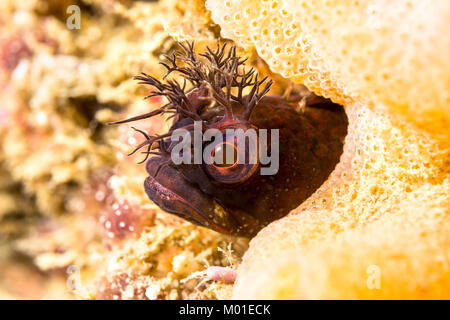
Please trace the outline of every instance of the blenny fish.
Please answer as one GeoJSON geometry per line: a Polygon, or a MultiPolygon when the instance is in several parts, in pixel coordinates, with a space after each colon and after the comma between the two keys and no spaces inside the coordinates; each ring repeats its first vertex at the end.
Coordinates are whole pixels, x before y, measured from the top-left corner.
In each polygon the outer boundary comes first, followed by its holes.
{"type": "MultiPolygon", "coordinates": [[[[343,150],[343,143],[347,130],[347,118],[342,107],[325,98],[307,92],[292,94],[288,96],[267,95],[272,83],[267,77],[259,79],[255,68],[245,69],[246,60],[237,55],[235,46],[228,47],[226,43],[214,49],[207,47],[205,52],[197,54],[193,42],[179,43],[180,48],[160,63],[168,70],[162,81],[145,73],[135,77],[140,83],[152,86],[155,90],[147,97],[161,96],[167,98],[168,103],[151,112],[113,123],[117,124],[145,119],[158,115],[168,115],[172,122],[169,131],[163,134],[152,136],[136,128],[147,139],[130,154],[145,148],[146,169],[149,175],[143,184],[148,197],[162,209],[170,213],[175,214],[193,223],[219,232],[238,236],[251,237],[267,224],[284,216],[303,202],[323,184],[338,163],[343,150]],[[240,151],[248,155],[254,151],[248,144],[240,145],[225,134],[227,129],[257,130],[264,129],[278,129],[278,149],[279,161],[278,171],[272,175],[263,175],[259,169],[262,165],[259,156],[254,163],[238,161],[240,151]],[[223,141],[202,141],[202,147],[210,147],[212,159],[206,163],[174,163],[171,153],[178,142],[171,138],[176,129],[184,129],[193,136],[196,122],[202,124],[202,132],[214,128],[223,133],[223,141]],[[230,162],[217,161],[215,155],[228,149],[235,155],[230,162]],[[182,79],[182,83],[166,77],[175,73],[182,79]]],[[[271,138],[265,146],[271,151],[271,138]]]]}

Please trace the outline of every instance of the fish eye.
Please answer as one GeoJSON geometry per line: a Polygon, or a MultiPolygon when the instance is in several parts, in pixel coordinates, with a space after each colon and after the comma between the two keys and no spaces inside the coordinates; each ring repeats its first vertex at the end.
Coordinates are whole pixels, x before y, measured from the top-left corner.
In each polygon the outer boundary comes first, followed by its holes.
{"type": "Polygon", "coordinates": [[[208,176],[212,178],[215,183],[227,185],[233,185],[243,183],[256,173],[256,169],[260,166],[257,158],[256,163],[252,163],[250,155],[251,151],[247,143],[241,147],[245,149],[243,149],[239,146],[238,141],[235,136],[225,137],[212,148],[210,155],[210,161],[203,163],[203,168],[208,176]]]}
{"type": "Polygon", "coordinates": [[[238,151],[236,146],[228,142],[224,142],[217,145],[213,150],[211,154],[213,161],[213,165],[217,168],[229,168],[235,166],[238,162],[238,151]]]}

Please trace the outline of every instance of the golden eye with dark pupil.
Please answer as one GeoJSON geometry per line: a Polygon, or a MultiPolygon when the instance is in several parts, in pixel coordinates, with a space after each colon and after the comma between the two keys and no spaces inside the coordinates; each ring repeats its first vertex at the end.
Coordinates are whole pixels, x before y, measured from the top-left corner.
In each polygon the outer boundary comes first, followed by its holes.
{"type": "Polygon", "coordinates": [[[216,146],[212,152],[213,164],[215,167],[222,168],[228,168],[234,166],[238,161],[238,152],[235,146],[229,143],[221,143],[216,146]]]}

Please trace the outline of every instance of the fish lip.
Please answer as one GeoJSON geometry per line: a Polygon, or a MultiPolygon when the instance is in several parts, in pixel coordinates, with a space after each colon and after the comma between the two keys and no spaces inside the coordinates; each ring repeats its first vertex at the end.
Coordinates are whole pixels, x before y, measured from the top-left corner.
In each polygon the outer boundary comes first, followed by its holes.
{"type": "Polygon", "coordinates": [[[180,216],[185,219],[189,221],[193,222],[201,226],[212,228],[217,231],[226,234],[231,234],[231,232],[217,224],[208,219],[205,219],[204,215],[187,201],[182,197],[168,189],[163,186],[155,180],[152,176],[148,176],[145,181],[144,186],[147,194],[151,200],[166,211],[173,214],[180,216]],[[188,209],[188,213],[183,213],[176,209],[172,209],[166,205],[166,201],[169,201],[175,204],[177,203],[182,204],[183,209],[188,209]],[[152,189],[154,192],[152,195],[152,189]]]}
{"type": "Polygon", "coordinates": [[[146,166],[149,174],[144,183],[144,188],[147,196],[163,210],[181,217],[198,225],[210,228],[218,232],[231,235],[236,227],[236,223],[232,215],[218,216],[215,209],[219,205],[213,198],[194,186],[185,179],[180,172],[171,167],[161,168],[156,178],[153,174],[155,171],[153,165],[162,160],[157,157],[152,157],[148,162],[146,166]],[[163,179],[157,179],[165,170],[163,179]]]}

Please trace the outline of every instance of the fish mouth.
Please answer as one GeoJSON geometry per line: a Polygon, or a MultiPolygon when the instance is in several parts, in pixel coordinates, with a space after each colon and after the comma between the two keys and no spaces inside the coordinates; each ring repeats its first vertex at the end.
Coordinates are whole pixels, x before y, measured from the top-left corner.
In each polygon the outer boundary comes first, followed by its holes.
{"type": "Polygon", "coordinates": [[[149,174],[144,183],[145,190],[149,198],[162,209],[170,213],[174,214],[195,224],[206,227],[225,234],[232,234],[234,230],[238,230],[238,225],[233,216],[229,214],[210,196],[199,190],[196,186],[185,179],[182,174],[169,164],[161,164],[166,160],[162,157],[153,157],[147,161],[146,169],[149,174]]]}

